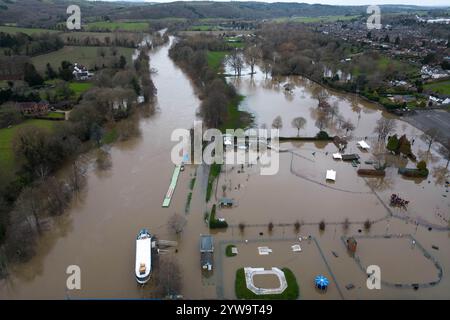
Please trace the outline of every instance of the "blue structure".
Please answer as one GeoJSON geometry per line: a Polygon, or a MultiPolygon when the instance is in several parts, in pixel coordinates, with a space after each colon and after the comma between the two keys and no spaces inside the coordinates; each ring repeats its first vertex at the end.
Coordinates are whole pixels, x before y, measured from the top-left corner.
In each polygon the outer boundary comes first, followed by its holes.
{"type": "Polygon", "coordinates": [[[315,285],[318,289],[322,290],[326,290],[329,284],[329,281],[325,276],[321,275],[317,275],[315,279],[315,285]]]}

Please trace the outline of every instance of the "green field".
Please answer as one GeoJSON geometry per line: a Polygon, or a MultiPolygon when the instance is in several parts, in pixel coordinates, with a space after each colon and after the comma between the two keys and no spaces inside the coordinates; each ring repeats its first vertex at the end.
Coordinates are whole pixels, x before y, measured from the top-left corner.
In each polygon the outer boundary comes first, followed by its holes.
{"type": "Polygon", "coordinates": [[[89,82],[70,82],[69,85],[70,89],[73,90],[77,98],[86,91],[93,87],[93,83],[89,82]]]}
{"type": "MultiPolygon", "coordinates": [[[[81,46],[66,46],[61,49],[50,53],[36,56],[32,58],[32,61],[38,71],[42,72],[45,71],[46,65],[49,62],[56,71],[61,66],[61,62],[65,60],[73,63],[77,62],[86,66],[90,69],[92,69],[96,66],[101,67],[102,65],[109,57],[103,58],[98,54],[99,47],[81,46]]],[[[134,49],[130,48],[116,47],[118,56],[122,55],[127,59],[127,63],[131,63],[134,49]]],[[[109,47],[103,47],[106,51],[108,55],[109,52],[109,47]]]]}
{"type": "Polygon", "coordinates": [[[148,22],[116,22],[102,21],[98,21],[100,22],[96,22],[88,23],[85,29],[89,31],[98,30],[106,30],[113,31],[117,30],[124,31],[147,31],[149,30],[149,26],[148,22]]]}
{"type": "MultiPolygon", "coordinates": [[[[401,70],[411,77],[417,76],[418,72],[419,71],[417,67],[413,65],[403,61],[382,55],[380,55],[378,59],[374,60],[374,63],[376,63],[376,68],[384,73],[388,67],[392,67],[397,70],[401,70]]],[[[357,77],[363,72],[356,65],[351,71],[353,77],[357,77]]]]}
{"type": "Polygon", "coordinates": [[[291,270],[287,268],[282,269],[285,275],[287,283],[287,287],[283,293],[277,294],[257,295],[251,291],[247,288],[246,283],[245,277],[244,268],[239,268],[236,273],[235,286],[235,292],[237,299],[249,299],[272,300],[296,300],[299,296],[299,287],[295,276],[291,270]]]}
{"type": "Polygon", "coordinates": [[[19,129],[30,125],[35,126],[41,128],[51,129],[58,123],[54,121],[45,120],[31,119],[25,121],[18,125],[16,125],[11,128],[6,128],[0,129],[0,167],[7,173],[9,178],[12,178],[15,170],[16,169],[15,164],[14,156],[12,148],[12,142],[15,135],[19,129]]]}
{"type": "Polygon", "coordinates": [[[227,44],[229,47],[236,48],[243,48],[245,47],[245,43],[243,42],[227,42],[227,44]]]}
{"type": "Polygon", "coordinates": [[[223,51],[208,51],[207,56],[208,65],[213,69],[219,72],[222,66],[222,63],[228,53],[229,52],[223,51]]]}
{"type": "Polygon", "coordinates": [[[431,83],[424,84],[424,89],[429,90],[431,90],[437,93],[446,95],[450,95],[450,80],[445,80],[443,81],[439,81],[431,83]]]}
{"type": "Polygon", "coordinates": [[[296,23],[308,23],[325,22],[346,21],[354,19],[360,17],[359,15],[337,15],[336,16],[332,16],[310,17],[286,17],[274,19],[273,21],[279,23],[293,22],[296,23]]]}
{"type": "Polygon", "coordinates": [[[47,118],[58,119],[65,119],[65,117],[64,113],[60,112],[49,112],[46,116],[47,118]]]}
{"type": "Polygon", "coordinates": [[[7,26],[0,26],[0,32],[8,33],[12,34],[20,32],[20,33],[24,33],[28,35],[30,35],[48,32],[49,33],[55,33],[60,31],[47,29],[31,28],[26,28],[7,26]]]}
{"type": "Polygon", "coordinates": [[[212,25],[195,25],[197,26],[192,26],[188,28],[188,30],[193,31],[215,31],[220,29],[216,26],[212,25]]]}

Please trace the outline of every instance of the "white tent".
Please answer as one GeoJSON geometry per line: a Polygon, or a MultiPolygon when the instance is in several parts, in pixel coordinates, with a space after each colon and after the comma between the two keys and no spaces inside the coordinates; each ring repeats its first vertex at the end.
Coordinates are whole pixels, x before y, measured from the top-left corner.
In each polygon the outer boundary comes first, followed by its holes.
{"type": "Polygon", "coordinates": [[[371,149],[370,148],[370,146],[363,140],[357,142],[358,146],[365,150],[371,149]]]}
{"type": "Polygon", "coordinates": [[[228,134],[224,134],[226,135],[223,135],[224,145],[227,146],[234,144],[233,143],[233,137],[234,139],[233,135],[228,134]]]}
{"type": "Polygon", "coordinates": [[[259,256],[260,255],[269,255],[269,253],[273,252],[271,251],[273,250],[267,247],[258,247],[259,256]]]}
{"type": "Polygon", "coordinates": [[[336,171],[332,170],[327,170],[326,176],[326,180],[330,180],[335,181],[336,179],[336,171]]]}

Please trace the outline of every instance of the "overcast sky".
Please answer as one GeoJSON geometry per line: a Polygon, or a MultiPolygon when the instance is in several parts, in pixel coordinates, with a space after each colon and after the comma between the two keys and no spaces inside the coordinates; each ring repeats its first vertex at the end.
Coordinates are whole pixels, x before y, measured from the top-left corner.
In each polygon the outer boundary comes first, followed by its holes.
{"type": "MultiPolygon", "coordinates": [[[[449,6],[449,0],[305,0],[301,1],[297,0],[285,0],[281,1],[265,0],[257,0],[260,2],[298,2],[314,4],[315,3],[337,5],[368,5],[375,4],[379,5],[384,4],[405,4],[410,5],[433,6],[449,6]]],[[[150,2],[173,2],[173,0],[144,0],[150,2]]],[[[244,0],[247,1],[253,1],[251,0],[244,0]]],[[[133,0],[126,0],[131,1],[133,0]]]]}

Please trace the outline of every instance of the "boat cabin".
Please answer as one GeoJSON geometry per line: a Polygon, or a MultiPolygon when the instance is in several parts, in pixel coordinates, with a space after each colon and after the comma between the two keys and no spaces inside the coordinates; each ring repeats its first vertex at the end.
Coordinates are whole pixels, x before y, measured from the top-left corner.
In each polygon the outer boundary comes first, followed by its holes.
{"type": "Polygon", "coordinates": [[[358,154],[343,154],[342,156],[342,160],[345,161],[350,161],[359,160],[359,158],[360,158],[358,154]]]}

